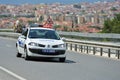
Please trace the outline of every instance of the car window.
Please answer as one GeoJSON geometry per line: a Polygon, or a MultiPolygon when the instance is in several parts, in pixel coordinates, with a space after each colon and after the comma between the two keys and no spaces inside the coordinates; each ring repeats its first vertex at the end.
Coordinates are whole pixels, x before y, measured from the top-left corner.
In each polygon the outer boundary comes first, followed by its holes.
{"type": "Polygon", "coordinates": [[[28,33],[28,29],[24,31],[23,31],[22,35],[24,35],[26,37],[28,33]]]}
{"type": "Polygon", "coordinates": [[[60,38],[58,34],[53,30],[39,29],[31,29],[29,33],[29,36],[27,37],[31,38],[35,38],[48,39],[54,39],[59,40],[60,38]]]}

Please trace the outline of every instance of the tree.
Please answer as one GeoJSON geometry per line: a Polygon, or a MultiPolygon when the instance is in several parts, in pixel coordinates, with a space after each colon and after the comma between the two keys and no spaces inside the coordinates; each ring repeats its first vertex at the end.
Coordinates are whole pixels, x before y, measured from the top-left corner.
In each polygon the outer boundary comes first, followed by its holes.
{"type": "Polygon", "coordinates": [[[40,23],[41,22],[44,20],[44,16],[42,14],[39,19],[40,23]]]}
{"type": "Polygon", "coordinates": [[[111,10],[112,11],[117,11],[117,8],[116,7],[112,7],[111,10]]]}
{"type": "Polygon", "coordinates": [[[115,14],[115,15],[114,19],[111,20],[109,19],[104,22],[104,27],[102,31],[104,33],[120,33],[120,14],[115,14]]]}
{"type": "Polygon", "coordinates": [[[110,23],[112,23],[110,19],[106,20],[104,23],[104,27],[102,31],[104,33],[110,33],[112,29],[113,24],[110,23]]]}

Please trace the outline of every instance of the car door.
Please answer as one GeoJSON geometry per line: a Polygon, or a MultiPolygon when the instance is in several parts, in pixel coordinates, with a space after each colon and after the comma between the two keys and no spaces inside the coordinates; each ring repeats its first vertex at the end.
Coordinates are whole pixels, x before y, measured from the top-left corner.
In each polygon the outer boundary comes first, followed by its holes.
{"type": "Polygon", "coordinates": [[[21,36],[20,36],[18,40],[19,48],[20,53],[24,54],[24,50],[25,42],[27,38],[28,30],[27,30],[23,32],[21,36]]]}

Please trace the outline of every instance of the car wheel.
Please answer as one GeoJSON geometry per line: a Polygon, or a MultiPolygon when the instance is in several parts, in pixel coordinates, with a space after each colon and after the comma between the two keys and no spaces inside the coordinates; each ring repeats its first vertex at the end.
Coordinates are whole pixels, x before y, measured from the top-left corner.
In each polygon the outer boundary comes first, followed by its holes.
{"type": "Polygon", "coordinates": [[[26,47],[25,50],[24,48],[25,54],[24,59],[27,60],[29,60],[29,56],[28,55],[26,47]]]}
{"type": "Polygon", "coordinates": [[[22,53],[21,55],[18,51],[16,57],[21,57],[22,55],[22,53]]]}
{"type": "Polygon", "coordinates": [[[17,51],[16,57],[21,57],[23,55],[19,53],[18,48],[16,45],[17,51]]]}
{"type": "Polygon", "coordinates": [[[66,58],[67,57],[62,57],[64,58],[59,58],[60,63],[61,62],[65,62],[66,58]]]}

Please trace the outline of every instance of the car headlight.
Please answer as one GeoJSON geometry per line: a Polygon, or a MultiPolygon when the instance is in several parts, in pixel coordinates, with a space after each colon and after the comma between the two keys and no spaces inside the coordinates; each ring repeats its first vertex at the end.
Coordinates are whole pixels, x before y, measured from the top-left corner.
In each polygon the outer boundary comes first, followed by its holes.
{"type": "Polygon", "coordinates": [[[65,44],[59,44],[58,47],[61,48],[65,48],[65,44]]]}
{"type": "Polygon", "coordinates": [[[38,46],[38,44],[33,42],[31,42],[27,45],[34,46],[38,46]]]}

